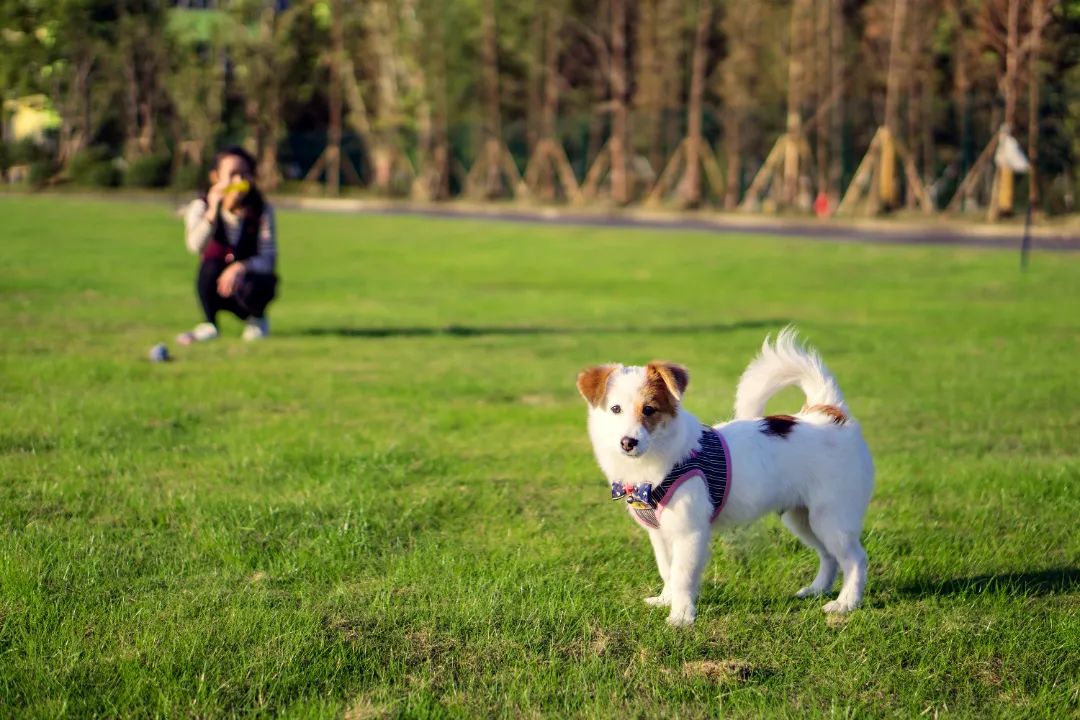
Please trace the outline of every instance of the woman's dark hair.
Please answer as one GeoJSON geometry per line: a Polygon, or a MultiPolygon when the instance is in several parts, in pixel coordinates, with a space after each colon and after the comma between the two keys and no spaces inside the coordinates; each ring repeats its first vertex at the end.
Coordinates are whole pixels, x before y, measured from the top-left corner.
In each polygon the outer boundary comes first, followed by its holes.
{"type": "Polygon", "coordinates": [[[257,163],[253,155],[243,147],[237,145],[233,145],[220,150],[214,157],[212,168],[216,170],[224,158],[230,156],[234,156],[244,160],[247,165],[250,172],[254,174],[257,168],[257,163]]]}

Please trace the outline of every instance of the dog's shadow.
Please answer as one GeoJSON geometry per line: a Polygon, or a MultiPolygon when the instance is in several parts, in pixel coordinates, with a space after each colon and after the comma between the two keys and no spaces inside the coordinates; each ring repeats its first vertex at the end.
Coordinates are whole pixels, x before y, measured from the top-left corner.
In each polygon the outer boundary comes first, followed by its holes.
{"type": "Polygon", "coordinates": [[[571,335],[625,334],[634,333],[663,334],[710,334],[730,332],[747,329],[778,328],[790,324],[791,320],[779,319],[763,319],[724,323],[691,325],[599,327],[564,327],[531,325],[521,326],[474,326],[453,324],[439,327],[371,327],[337,326],[313,327],[277,333],[290,336],[364,338],[372,339],[400,337],[420,337],[439,336],[464,338],[490,336],[571,335]]]}
{"type": "MultiPolygon", "coordinates": [[[[965,597],[998,594],[1011,598],[1029,598],[1080,591],[1080,567],[1061,567],[1025,572],[1009,572],[952,578],[928,578],[897,586],[871,580],[862,606],[878,609],[887,607],[896,601],[941,597],[965,597]]],[[[736,607],[753,612],[777,612],[804,607],[816,608],[828,600],[835,597],[840,585],[839,580],[829,597],[798,599],[791,595],[745,595],[729,586],[707,584],[702,587],[698,601],[699,607],[736,607]]]]}
{"type": "Polygon", "coordinates": [[[944,579],[925,579],[897,587],[893,591],[897,596],[907,598],[919,598],[941,596],[957,596],[999,593],[1012,597],[1038,597],[1053,594],[1074,592],[1080,590],[1080,567],[1060,567],[1027,572],[1011,572],[944,579]]]}

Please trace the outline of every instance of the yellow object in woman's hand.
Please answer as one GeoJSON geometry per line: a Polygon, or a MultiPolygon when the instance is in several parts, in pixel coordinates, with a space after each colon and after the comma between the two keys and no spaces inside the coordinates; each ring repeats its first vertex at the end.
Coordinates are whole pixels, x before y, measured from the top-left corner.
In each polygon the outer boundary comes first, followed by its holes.
{"type": "Polygon", "coordinates": [[[252,184],[246,180],[238,180],[226,186],[224,192],[246,192],[252,189],[252,184]]]}

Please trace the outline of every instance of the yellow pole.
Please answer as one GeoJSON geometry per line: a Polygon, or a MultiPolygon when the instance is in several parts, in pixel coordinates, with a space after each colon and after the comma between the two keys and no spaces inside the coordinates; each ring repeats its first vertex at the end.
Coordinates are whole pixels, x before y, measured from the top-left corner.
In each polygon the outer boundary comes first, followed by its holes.
{"type": "Polygon", "coordinates": [[[1008,167],[1000,167],[1000,179],[998,199],[998,206],[1001,212],[1006,213],[1012,213],[1014,205],[1014,171],[1008,167]]]}
{"type": "Polygon", "coordinates": [[[895,205],[898,193],[896,183],[896,153],[895,144],[889,128],[883,128],[882,133],[880,173],[880,189],[879,196],[882,204],[886,207],[891,207],[895,205]]]}

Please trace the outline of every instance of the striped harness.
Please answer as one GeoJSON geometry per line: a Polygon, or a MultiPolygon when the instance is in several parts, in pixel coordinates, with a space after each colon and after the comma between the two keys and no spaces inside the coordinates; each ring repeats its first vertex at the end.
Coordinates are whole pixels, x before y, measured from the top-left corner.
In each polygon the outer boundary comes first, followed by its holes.
{"type": "Polygon", "coordinates": [[[731,482],[730,454],[725,440],[718,430],[704,425],[699,439],[700,449],[693,451],[688,458],[676,464],[657,486],[647,483],[636,486],[627,486],[617,482],[611,483],[611,494],[613,501],[625,498],[632,517],[644,527],[654,529],[659,528],[659,517],[676,490],[684,482],[696,477],[702,478],[705,482],[713,509],[710,522],[718,517],[726,502],[731,482]]]}

